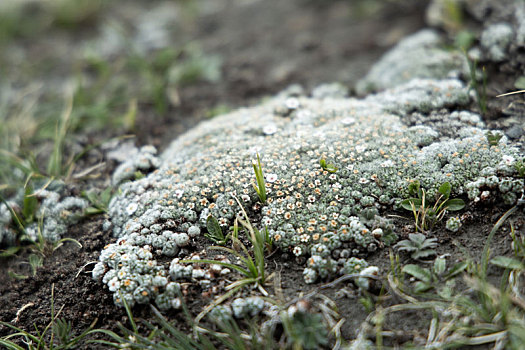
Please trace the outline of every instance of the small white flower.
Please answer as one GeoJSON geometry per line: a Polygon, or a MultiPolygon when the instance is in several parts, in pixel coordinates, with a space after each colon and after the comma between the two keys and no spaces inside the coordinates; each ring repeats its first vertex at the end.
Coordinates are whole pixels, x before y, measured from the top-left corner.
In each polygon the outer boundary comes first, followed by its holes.
{"type": "Polygon", "coordinates": [[[175,191],[175,197],[177,198],[181,198],[183,196],[184,190],[180,189],[179,189],[175,191]]]}
{"type": "Polygon", "coordinates": [[[266,135],[271,135],[275,134],[278,130],[277,126],[276,125],[272,123],[273,124],[268,124],[264,126],[262,130],[265,136],[266,135]]]}
{"type": "Polygon", "coordinates": [[[514,164],[515,160],[515,158],[511,156],[507,155],[503,155],[502,160],[503,163],[507,166],[512,166],[514,164]]]}
{"type": "Polygon", "coordinates": [[[389,167],[393,167],[394,165],[393,161],[392,160],[388,160],[384,162],[379,165],[384,168],[389,167]]]}
{"type": "Polygon", "coordinates": [[[296,256],[298,256],[302,255],[302,248],[298,246],[296,246],[293,250],[293,254],[296,256]]]}
{"type": "Polygon", "coordinates": [[[350,117],[346,117],[341,120],[341,123],[346,126],[354,124],[356,120],[354,119],[356,118],[350,117]]]}
{"type": "Polygon", "coordinates": [[[134,202],[131,202],[126,208],[126,212],[129,216],[133,215],[138,208],[138,204],[134,202]]]}
{"type": "Polygon", "coordinates": [[[300,118],[310,118],[312,116],[312,112],[311,111],[306,109],[302,109],[297,113],[297,117],[300,118]]]}
{"type": "Polygon", "coordinates": [[[362,145],[357,145],[356,148],[355,147],[357,153],[362,153],[366,150],[366,146],[362,145]]]}
{"type": "Polygon", "coordinates": [[[241,197],[241,199],[245,202],[249,202],[250,200],[250,196],[245,194],[244,193],[241,197]]]}
{"type": "Polygon", "coordinates": [[[369,180],[365,178],[360,178],[359,181],[360,184],[365,184],[369,183],[369,180]]]}
{"type": "MultiPolygon", "coordinates": [[[[379,268],[376,266],[369,266],[361,270],[359,274],[362,276],[370,275],[373,276],[378,276],[379,272],[379,268]]],[[[359,277],[356,281],[356,283],[361,289],[368,290],[370,286],[370,283],[368,277],[359,277]]]]}
{"type": "Polygon", "coordinates": [[[272,221],[272,219],[268,217],[265,216],[262,220],[261,220],[263,224],[267,226],[271,225],[272,221]]]}
{"type": "Polygon", "coordinates": [[[265,178],[268,183],[272,183],[276,181],[278,178],[277,174],[271,173],[267,174],[266,174],[265,178]]]}
{"type": "Polygon", "coordinates": [[[108,282],[108,287],[110,291],[114,292],[118,290],[120,286],[120,283],[117,277],[115,277],[108,282]]]}
{"type": "Polygon", "coordinates": [[[294,97],[291,97],[286,99],[285,104],[288,109],[297,109],[300,105],[299,101],[298,99],[294,97]]]}

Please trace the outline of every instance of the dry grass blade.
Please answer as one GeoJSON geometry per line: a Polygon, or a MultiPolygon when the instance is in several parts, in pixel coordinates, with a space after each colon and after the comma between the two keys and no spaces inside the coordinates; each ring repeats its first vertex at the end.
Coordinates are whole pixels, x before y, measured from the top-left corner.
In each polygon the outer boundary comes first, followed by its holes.
{"type": "Polygon", "coordinates": [[[521,93],[525,93],[525,90],[517,90],[519,91],[515,91],[502,94],[496,96],[497,98],[501,97],[508,96],[521,93]]]}

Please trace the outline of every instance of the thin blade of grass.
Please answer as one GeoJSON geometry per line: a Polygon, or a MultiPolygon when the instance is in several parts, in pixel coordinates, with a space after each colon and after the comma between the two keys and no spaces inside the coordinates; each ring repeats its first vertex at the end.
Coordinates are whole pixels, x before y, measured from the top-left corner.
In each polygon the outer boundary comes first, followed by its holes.
{"type": "Polygon", "coordinates": [[[482,268],[481,273],[483,278],[486,278],[486,273],[489,262],[489,258],[490,244],[495,234],[499,229],[504,222],[518,209],[518,205],[515,206],[508,210],[496,223],[493,227],[488,236],[486,240],[485,246],[483,250],[481,264],[482,262],[482,268]]]}
{"type": "Polygon", "coordinates": [[[69,96],[66,102],[66,106],[58,123],[57,124],[55,137],[53,151],[50,158],[48,163],[47,170],[48,174],[54,176],[58,176],[62,175],[63,154],[64,148],[65,139],[68,131],[69,125],[73,104],[73,96],[69,96]]]}

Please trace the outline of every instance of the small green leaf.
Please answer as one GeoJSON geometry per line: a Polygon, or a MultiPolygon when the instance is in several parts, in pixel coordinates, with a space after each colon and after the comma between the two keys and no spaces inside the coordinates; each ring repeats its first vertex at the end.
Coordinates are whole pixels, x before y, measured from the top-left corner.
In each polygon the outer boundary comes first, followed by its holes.
{"type": "Polygon", "coordinates": [[[501,256],[497,256],[490,261],[491,264],[507,269],[516,270],[525,270],[525,265],[520,261],[516,259],[509,257],[501,256]]]}
{"type": "Polygon", "coordinates": [[[442,298],[446,299],[450,299],[452,297],[453,293],[453,289],[451,286],[445,285],[447,286],[444,286],[438,290],[438,295],[442,298]]]}
{"type": "Polygon", "coordinates": [[[27,185],[25,189],[25,191],[23,203],[23,209],[22,213],[23,219],[26,224],[31,222],[34,220],[36,211],[38,206],[38,202],[37,197],[33,195],[33,191],[32,186],[28,185],[27,185]]]}
{"type": "Polygon", "coordinates": [[[84,214],[88,216],[101,214],[102,212],[103,214],[104,210],[97,208],[90,206],[92,207],[89,207],[84,210],[84,214]]]}
{"type": "Polygon", "coordinates": [[[437,247],[437,238],[426,238],[420,245],[420,249],[424,249],[433,248],[437,247]]]}
{"type": "Polygon", "coordinates": [[[401,207],[406,210],[410,211],[416,210],[420,208],[422,203],[422,200],[418,198],[408,198],[410,199],[403,200],[400,204],[401,207]]]}
{"type": "Polygon", "coordinates": [[[113,189],[111,187],[107,187],[100,195],[100,199],[102,203],[106,205],[109,204],[111,198],[112,192],[113,189]]]}
{"type": "Polygon", "coordinates": [[[421,233],[413,233],[409,234],[409,240],[419,245],[423,244],[427,239],[425,235],[421,233]]]}
{"type": "Polygon", "coordinates": [[[514,87],[520,90],[525,90],[525,76],[520,76],[515,82],[514,87]]]}
{"type": "Polygon", "coordinates": [[[456,264],[448,271],[448,272],[445,277],[445,279],[448,279],[455,276],[464,271],[468,267],[468,263],[466,262],[461,262],[456,264]]]}
{"type": "Polygon", "coordinates": [[[445,208],[450,211],[457,211],[462,210],[465,206],[465,202],[461,199],[457,198],[455,199],[450,199],[445,202],[444,207],[445,208]]]}
{"type": "Polygon", "coordinates": [[[448,199],[450,195],[451,191],[451,185],[449,182],[445,182],[439,187],[438,192],[442,194],[444,197],[444,198],[448,199]]]}
{"type": "Polygon", "coordinates": [[[0,250],[0,258],[10,257],[15,255],[21,248],[20,246],[11,246],[13,247],[8,247],[8,248],[4,250],[0,250]]]}
{"type": "Polygon", "coordinates": [[[331,173],[334,173],[339,169],[333,165],[334,164],[328,163],[327,163],[325,159],[320,159],[319,163],[323,170],[325,170],[331,173]]]}
{"type": "Polygon", "coordinates": [[[445,272],[446,268],[446,260],[443,258],[436,258],[434,262],[434,271],[437,275],[441,275],[445,272]]]}
{"type": "Polygon", "coordinates": [[[467,30],[460,30],[456,35],[454,39],[454,43],[455,47],[456,47],[463,51],[467,51],[471,47],[474,42],[476,38],[475,34],[467,30]]]}
{"type": "Polygon", "coordinates": [[[36,274],[37,269],[42,266],[43,266],[43,257],[40,255],[35,254],[31,254],[30,256],[29,254],[28,260],[31,267],[33,276],[37,275],[36,274]]]}
{"type": "Polygon", "coordinates": [[[12,271],[13,270],[8,270],[8,273],[9,277],[19,280],[26,279],[30,277],[25,275],[19,274],[18,274],[12,271]]]}
{"type": "Polygon", "coordinates": [[[398,242],[395,247],[400,251],[401,251],[405,250],[409,252],[414,251],[418,250],[417,249],[409,240],[404,240],[399,242],[398,242]]]}
{"type": "Polygon", "coordinates": [[[431,283],[432,281],[432,275],[430,271],[419,266],[420,265],[411,264],[407,264],[402,268],[402,272],[403,272],[412,276],[420,280],[427,283],[431,283]]]}
{"type": "Polygon", "coordinates": [[[411,254],[411,258],[416,260],[420,259],[425,258],[436,255],[436,251],[432,249],[425,249],[411,254]]]}
{"type": "Polygon", "coordinates": [[[222,230],[217,219],[211,215],[207,217],[206,226],[209,233],[212,237],[219,238],[223,239],[224,237],[222,230]]]}
{"type": "Polygon", "coordinates": [[[498,132],[487,131],[485,135],[490,146],[497,146],[499,142],[499,141],[503,136],[503,134],[498,132]]]}
{"type": "Polygon", "coordinates": [[[267,199],[266,188],[264,176],[261,163],[259,154],[257,152],[257,162],[254,161],[256,160],[252,160],[252,165],[256,178],[256,184],[252,184],[255,190],[258,195],[261,202],[261,203],[265,204],[267,199]]]}
{"type": "Polygon", "coordinates": [[[414,292],[417,293],[421,293],[426,291],[432,288],[432,285],[428,283],[421,281],[417,281],[419,282],[414,283],[414,292]]]}
{"type": "Polygon", "coordinates": [[[420,182],[418,180],[411,182],[408,186],[408,191],[410,196],[419,197],[419,199],[422,195],[422,193],[420,187],[420,182]]]}

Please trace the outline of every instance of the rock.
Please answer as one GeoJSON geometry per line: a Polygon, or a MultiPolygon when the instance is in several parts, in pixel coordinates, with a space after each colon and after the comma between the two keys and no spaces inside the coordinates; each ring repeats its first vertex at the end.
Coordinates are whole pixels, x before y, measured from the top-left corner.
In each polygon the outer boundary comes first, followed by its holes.
{"type": "Polygon", "coordinates": [[[357,93],[362,95],[368,92],[382,90],[400,85],[415,78],[442,79],[453,77],[457,77],[461,72],[468,72],[468,67],[464,57],[460,52],[454,51],[448,51],[442,48],[443,43],[438,33],[432,30],[425,29],[410,36],[402,40],[376,63],[367,75],[357,83],[356,88],[357,93]]]}

